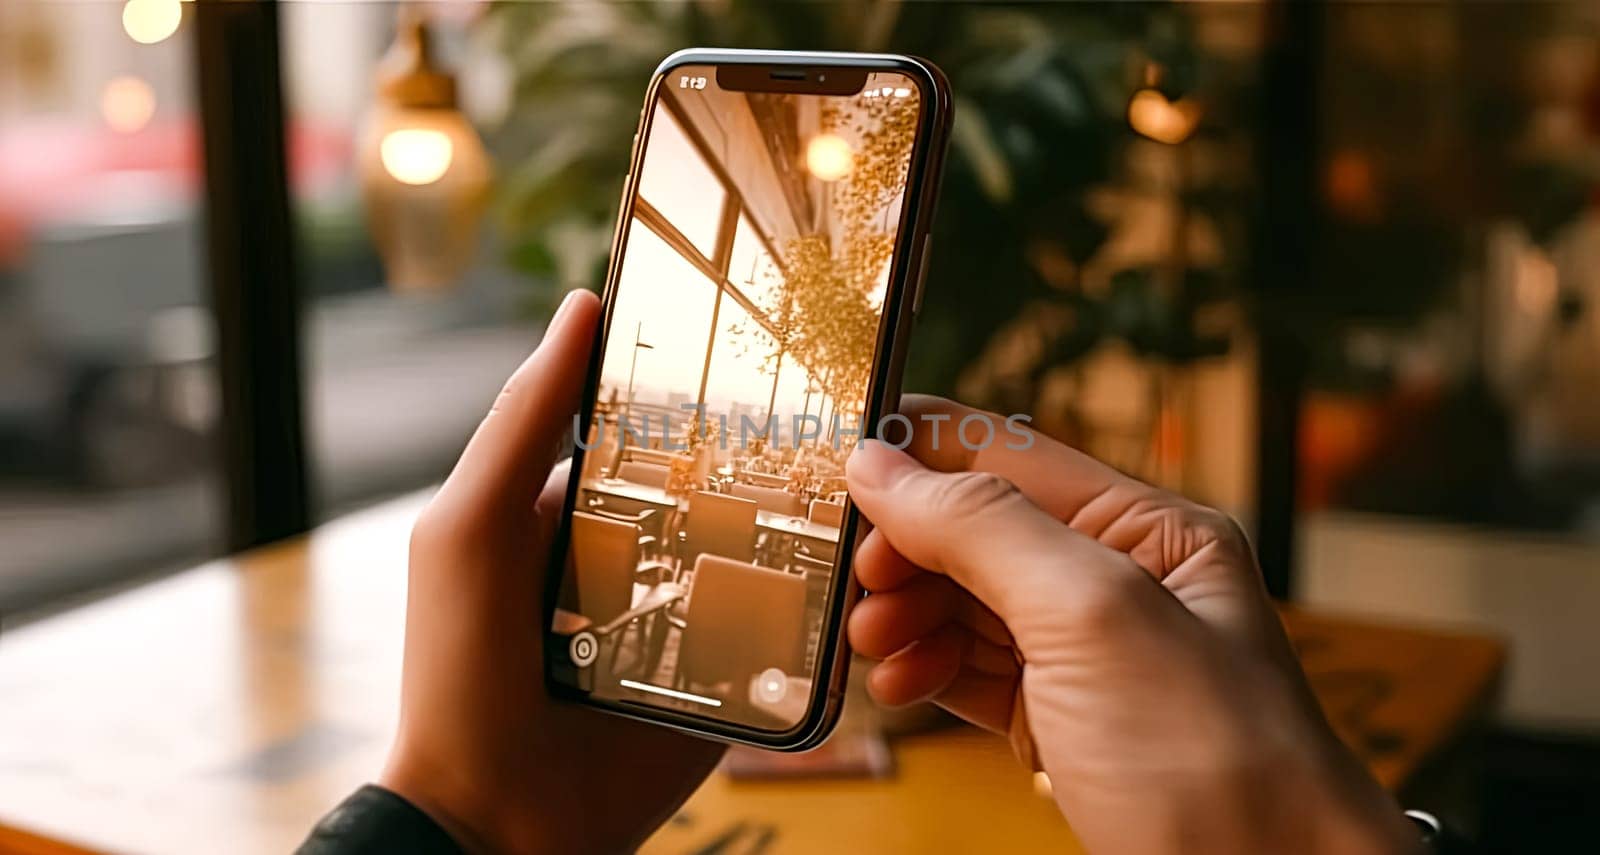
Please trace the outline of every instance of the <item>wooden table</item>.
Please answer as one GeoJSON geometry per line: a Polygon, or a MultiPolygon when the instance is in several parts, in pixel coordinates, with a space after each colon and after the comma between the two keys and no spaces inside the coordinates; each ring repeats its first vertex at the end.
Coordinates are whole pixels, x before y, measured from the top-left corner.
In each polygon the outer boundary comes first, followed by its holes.
{"type": "MultiPolygon", "coordinates": [[[[290,850],[322,813],[378,769],[396,718],[408,527],[425,496],[415,495],[334,522],[306,538],[191,570],[51,619],[0,634],[0,853],[150,852],[155,853],[282,853],[290,850]]],[[[997,739],[963,728],[902,739],[895,744],[897,774],[886,780],[739,782],[715,775],[646,849],[654,854],[694,852],[741,824],[753,834],[774,833],[768,853],[829,851],[846,839],[857,852],[1075,851],[1068,828],[997,739]]],[[[1291,612],[1288,621],[1333,719],[1388,785],[1398,786],[1484,710],[1500,665],[1500,648],[1486,639],[1393,629],[1291,612]]]]}
{"type": "Polygon", "coordinates": [[[679,500],[660,487],[630,482],[619,479],[589,479],[582,482],[581,489],[667,510],[679,508],[679,500]]]}

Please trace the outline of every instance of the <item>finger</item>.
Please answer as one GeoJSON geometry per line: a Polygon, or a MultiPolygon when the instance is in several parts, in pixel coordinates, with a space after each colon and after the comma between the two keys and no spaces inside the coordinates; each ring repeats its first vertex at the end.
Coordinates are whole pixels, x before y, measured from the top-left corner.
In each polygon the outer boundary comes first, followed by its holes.
{"type": "Polygon", "coordinates": [[[849,638],[854,651],[873,658],[886,658],[947,623],[959,623],[992,644],[1009,646],[1012,642],[1002,622],[947,577],[923,572],[920,579],[899,589],[866,597],[852,609],[848,623],[849,638]]]}
{"type": "Polygon", "coordinates": [[[852,650],[868,657],[884,659],[949,623],[955,622],[960,606],[961,591],[945,577],[924,573],[922,577],[894,591],[868,596],[854,606],[848,619],[847,628],[852,650]]]}
{"type": "Polygon", "coordinates": [[[946,625],[874,667],[868,674],[867,687],[870,694],[880,704],[890,707],[904,706],[929,700],[942,692],[955,680],[961,669],[966,646],[972,635],[953,625],[946,625]]]}
{"type": "Polygon", "coordinates": [[[948,661],[934,662],[932,668],[923,668],[922,663],[909,656],[894,658],[878,664],[869,673],[867,681],[868,692],[878,704],[889,707],[898,707],[929,700],[968,722],[997,733],[1008,733],[1011,723],[1019,676],[990,674],[971,667],[951,667],[948,661]]]}
{"type": "Polygon", "coordinates": [[[586,291],[574,291],[565,299],[548,326],[541,344],[507,381],[488,414],[479,425],[440,492],[446,496],[464,494],[491,502],[524,499],[531,504],[543,487],[561,441],[579,404],[599,311],[598,299],[586,291]]]}
{"type": "MultiPolygon", "coordinates": [[[[1164,579],[1204,544],[1221,539],[1244,543],[1236,525],[1226,516],[1195,504],[1182,497],[1128,476],[1072,448],[1032,431],[1022,423],[933,396],[911,395],[902,399],[902,412],[913,421],[912,441],[906,451],[930,468],[944,472],[983,471],[994,473],[1011,482],[1032,502],[1052,516],[1113,549],[1129,554],[1157,579],[1164,579]]],[[[1252,569],[1248,563],[1232,565],[1244,571],[1252,569]]]]}
{"type": "Polygon", "coordinates": [[[1011,726],[1014,708],[1018,695],[1018,677],[1003,677],[964,669],[950,685],[933,700],[937,705],[973,724],[998,734],[1007,734],[1011,726]]]}
{"type": "Polygon", "coordinates": [[[883,592],[893,590],[913,580],[926,575],[926,571],[916,566],[899,553],[880,532],[873,530],[866,535],[857,549],[853,572],[861,586],[871,592],[883,592]]]}
{"type": "Polygon", "coordinates": [[[912,441],[906,450],[927,467],[941,472],[990,471],[1013,483],[1027,498],[1058,520],[1070,521],[1104,498],[1108,492],[1137,490],[1161,492],[1079,451],[1032,430],[1023,419],[1005,417],[933,396],[908,394],[902,398],[901,412],[913,422],[912,441]]]}
{"type": "Polygon", "coordinates": [[[1059,614],[1062,606],[1082,601],[1101,605],[1109,594],[1121,596],[1135,585],[1130,572],[1151,586],[1155,583],[1127,557],[1065,527],[1028,500],[1006,480],[985,472],[939,473],[925,467],[904,453],[873,439],[850,456],[846,471],[853,501],[898,552],[914,564],[951,577],[1006,623],[1020,643],[1026,643],[1019,628],[1059,614]]]}
{"type": "Polygon", "coordinates": [[[1009,640],[995,641],[985,637],[983,633],[960,621],[954,621],[935,627],[921,636],[910,639],[897,647],[887,656],[874,656],[852,647],[853,652],[865,655],[870,659],[885,661],[895,660],[899,655],[916,644],[928,638],[945,634],[953,634],[961,640],[960,659],[962,667],[994,675],[1007,676],[1017,674],[1022,666],[1017,649],[1009,640]]]}

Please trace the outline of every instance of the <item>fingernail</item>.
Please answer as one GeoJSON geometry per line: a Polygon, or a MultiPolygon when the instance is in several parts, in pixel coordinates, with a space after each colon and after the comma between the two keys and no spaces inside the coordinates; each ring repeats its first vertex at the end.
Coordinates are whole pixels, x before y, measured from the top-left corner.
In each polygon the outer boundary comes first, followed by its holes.
{"type": "Polygon", "coordinates": [[[569,291],[563,299],[547,325],[547,331],[555,329],[561,321],[569,312],[573,304],[576,297],[576,291],[569,291]]]}
{"type": "Polygon", "coordinates": [[[568,292],[546,325],[544,333],[539,342],[538,348],[542,348],[546,343],[551,341],[555,336],[559,335],[565,320],[571,313],[578,296],[577,290],[568,292]]]}
{"type": "Polygon", "coordinates": [[[847,478],[853,484],[868,488],[880,488],[892,484],[913,462],[905,453],[877,439],[869,439],[864,442],[861,447],[851,454],[847,462],[847,478]]]}

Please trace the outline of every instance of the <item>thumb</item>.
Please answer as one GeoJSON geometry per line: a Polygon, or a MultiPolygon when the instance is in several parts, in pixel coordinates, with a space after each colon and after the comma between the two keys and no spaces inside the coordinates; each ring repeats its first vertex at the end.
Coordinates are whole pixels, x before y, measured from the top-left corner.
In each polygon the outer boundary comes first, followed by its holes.
{"type": "Polygon", "coordinates": [[[537,349],[507,381],[491,409],[475,431],[441,491],[441,497],[472,503],[509,504],[524,508],[533,504],[543,487],[573,415],[578,408],[599,314],[598,298],[586,291],[570,292],[552,318],[537,349]]]}
{"type": "Polygon", "coordinates": [[[1014,485],[997,475],[983,471],[939,472],[926,468],[913,457],[878,440],[869,440],[849,457],[846,469],[851,499],[896,551],[918,566],[950,577],[1003,620],[1021,645],[1026,628],[1040,619],[1055,622],[1083,604],[1110,605],[1157,584],[1128,557],[1060,523],[1026,498],[1014,485]]]}

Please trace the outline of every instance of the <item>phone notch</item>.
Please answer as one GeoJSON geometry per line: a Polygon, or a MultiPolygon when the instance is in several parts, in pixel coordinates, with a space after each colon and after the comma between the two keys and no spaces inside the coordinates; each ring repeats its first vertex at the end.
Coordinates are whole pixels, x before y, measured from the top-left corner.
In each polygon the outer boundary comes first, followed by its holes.
{"type": "Polygon", "coordinates": [[[728,64],[717,67],[716,82],[722,88],[730,91],[771,92],[834,96],[848,96],[858,94],[865,86],[869,71],[863,68],[825,66],[821,67],[786,64],[765,65],[757,64],[728,64]]]}

